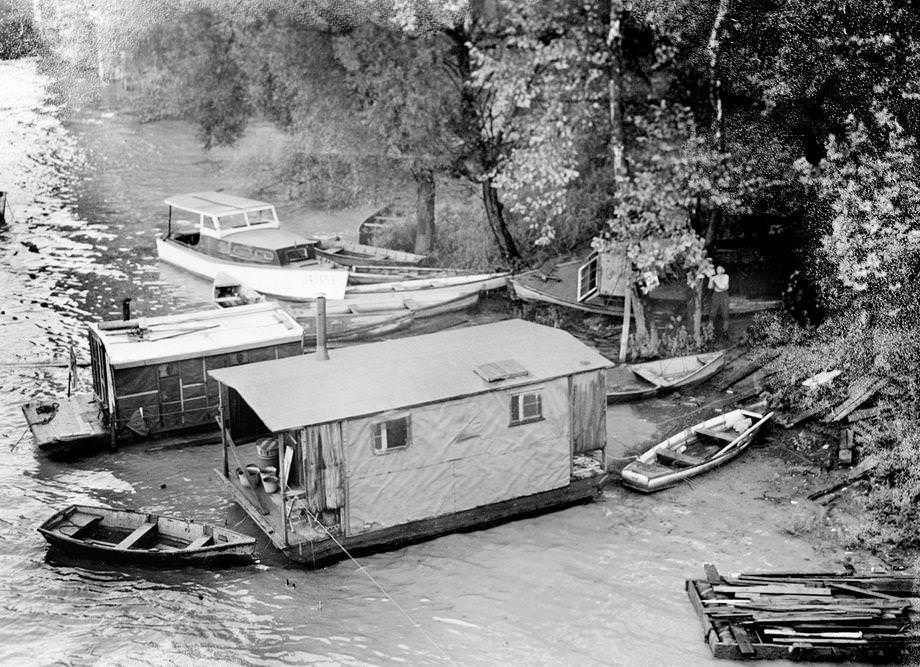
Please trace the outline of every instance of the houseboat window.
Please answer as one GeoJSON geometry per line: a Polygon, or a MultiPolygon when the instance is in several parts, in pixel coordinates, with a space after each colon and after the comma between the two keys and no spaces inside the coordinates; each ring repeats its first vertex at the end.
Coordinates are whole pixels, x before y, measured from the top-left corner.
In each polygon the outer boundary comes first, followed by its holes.
{"type": "Polygon", "coordinates": [[[535,391],[511,395],[510,410],[511,414],[510,425],[515,425],[538,421],[543,419],[542,410],[542,398],[539,392],[535,391]]]}
{"type": "Polygon", "coordinates": [[[373,423],[373,441],[375,452],[384,452],[395,449],[402,449],[408,447],[410,440],[410,420],[409,416],[406,416],[379,422],[373,423]]]}

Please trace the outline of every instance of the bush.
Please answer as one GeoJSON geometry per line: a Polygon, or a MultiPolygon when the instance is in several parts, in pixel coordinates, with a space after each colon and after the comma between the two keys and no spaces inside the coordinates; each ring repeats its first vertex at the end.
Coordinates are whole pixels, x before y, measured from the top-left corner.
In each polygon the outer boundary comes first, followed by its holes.
{"type": "Polygon", "coordinates": [[[23,12],[12,7],[8,0],[0,0],[0,60],[15,59],[36,54],[40,45],[40,41],[30,18],[23,12]]]}

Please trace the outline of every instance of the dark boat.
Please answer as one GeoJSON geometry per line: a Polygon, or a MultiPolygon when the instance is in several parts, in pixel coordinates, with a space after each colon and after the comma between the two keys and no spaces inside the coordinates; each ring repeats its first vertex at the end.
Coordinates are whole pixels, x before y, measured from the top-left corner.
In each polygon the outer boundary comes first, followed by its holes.
{"type": "Polygon", "coordinates": [[[255,543],[254,538],[219,526],[136,511],[77,505],[73,505],[56,513],[37,529],[55,550],[66,555],[96,560],[122,562],[160,566],[204,565],[242,563],[251,561],[255,543]]]}

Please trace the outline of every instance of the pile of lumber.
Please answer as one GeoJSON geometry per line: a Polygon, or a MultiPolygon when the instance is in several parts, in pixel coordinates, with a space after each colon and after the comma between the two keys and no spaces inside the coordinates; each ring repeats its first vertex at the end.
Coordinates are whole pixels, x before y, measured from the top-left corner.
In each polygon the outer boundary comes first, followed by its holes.
{"type": "Polygon", "coordinates": [[[920,655],[920,616],[915,608],[920,602],[920,582],[910,576],[888,575],[857,575],[845,573],[757,573],[721,576],[714,566],[706,564],[706,580],[687,580],[686,589],[703,627],[705,638],[716,658],[747,659],[843,660],[899,660],[920,655]]]}

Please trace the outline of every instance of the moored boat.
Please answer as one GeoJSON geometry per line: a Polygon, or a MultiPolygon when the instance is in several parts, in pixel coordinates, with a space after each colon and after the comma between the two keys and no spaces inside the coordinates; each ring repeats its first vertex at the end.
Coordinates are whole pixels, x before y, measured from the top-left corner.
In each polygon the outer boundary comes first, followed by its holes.
{"type": "Polygon", "coordinates": [[[196,438],[214,441],[214,420],[218,413],[220,400],[215,383],[207,381],[207,369],[303,354],[303,328],[276,303],[257,303],[228,309],[211,309],[172,315],[104,322],[87,325],[93,393],[32,400],[24,404],[22,410],[39,449],[49,453],[62,454],[92,449],[108,441],[110,445],[142,438],[180,438],[179,442],[190,442],[196,438]]]}
{"type": "Polygon", "coordinates": [[[369,284],[425,278],[471,275],[475,275],[473,271],[459,269],[435,267],[364,265],[350,266],[348,279],[349,285],[369,284]]]}
{"type": "Polygon", "coordinates": [[[655,492],[672,486],[720,466],[741,454],[751,443],[757,434],[772,417],[773,413],[764,414],[741,409],[736,409],[690,427],[652,447],[623,469],[620,473],[624,485],[643,492],[655,492]]]}
{"type": "Polygon", "coordinates": [[[317,241],[294,233],[281,227],[274,207],[269,203],[216,192],[201,192],[169,197],[165,201],[169,208],[169,220],[166,234],[155,241],[159,259],[197,275],[214,280],[220,273],[229,274],[251,288],[263,294],[283,299],[302,300],[314,298],[318,284],[327,285],[335,283],[340,292],[347,282],[347,272],[319,258],[314,251],[317,241]]]}
{"type": "Polygon", "coordinates": [[[326,355],[308,355],[283,363],[267,363],[244,373],[226,368],[211,373],[226,389],[229,403],[225,412],[223,466],[217,476],[277,548],[293,559],[315,567],[351,554],[388,549],[455,531],[479,529],[503,521],[592,500],[606,479],[606,437],[604,373],[610,362],[562,330],[516,320],[341,348],[326,355]],[[266,443],[275,443],[280,490],[248,484],[230,473],[266,449],[266,443]]]}
{"type": "Polygon", "coordinates": [[[344,267],[365,266],[415,266],[426,260],[428,256],[376,246],[350,242],[337,238],[333,240],[319,239],[314,248],[315,254],[330,262],[344,267]]]}
{"type": "Polygon", "coordinates": [[[624,402],[662,394],[667,392],[701,383],[719,372],[724,365],[725,349],[715,352],[681,356],[628,365],[627,368],[634,377],[624,378],[618,369],[611,370],[608,374],[607,402],[612,403],[624,402]]]}
{"type": "Polygon", "coordinates": [[[65,555],[105,561],[128,562],[146,565],[169,566],[247,562],[251,560],[255,544],[255,538],[218,526],[142,512],[80,505],[73,505],[57,512],[37,529],[54,549],[65,555]]]}

